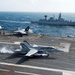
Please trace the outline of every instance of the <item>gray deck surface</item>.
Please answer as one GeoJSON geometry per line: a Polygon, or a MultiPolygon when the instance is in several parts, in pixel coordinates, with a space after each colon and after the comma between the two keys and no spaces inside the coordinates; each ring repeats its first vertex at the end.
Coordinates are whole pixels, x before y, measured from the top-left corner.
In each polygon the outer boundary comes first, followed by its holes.
{"type": "MultiPolygon", "coordinates": [[[[14,43],[15,41],[22,42],[23,40],[27,40],[31,45],[35,44],[39,45],[48,46],[60,47],[61,42],[62,43],[67,44],[65,43],[70,44],[70,46],[68,50],[68,52],[64,52],[57,50],[52,50],[48,48],[46,50],[50,51],[49,52],[49,57],[43,57],[45,58],[41,57],[40,58],[36,57],[32,58],[27,58],[23,55],[15,55],[8,53],[0,53],[0,75],[3,75],[3,73],[7,73],[7,75],[36,75],[34,74],[39,75],[63,75],[63,73],[59,71],[52,71],[40,69],[31,68],[23,67],[16,66],[6,65],[1,64],[2,62],[5,63],[10,63],[18,65],[25,65],[36,66],[40,68],[41,67],[46,68],[50,69],[48,68],[63,70],[71,71],[75,71],[75,38],[63,37],[56,37],[45,35],[31,35],[27,36],[19,37],[19,38],[15,36],[0,36],[0,42],[7,42],[14,43]],[[9,71],[4,71],[6,70],[11,70],[9,71]],[[31,74],[28,74],[29,73],[31,74]]],[[[19,48],[19,45],[10,45],[7,47],[12,48],[13,48],[14,51],[17,48],[19,48]]],[[[6,46],[6,44],[0,43],[0,48],[4,46],[6,46]]]]}

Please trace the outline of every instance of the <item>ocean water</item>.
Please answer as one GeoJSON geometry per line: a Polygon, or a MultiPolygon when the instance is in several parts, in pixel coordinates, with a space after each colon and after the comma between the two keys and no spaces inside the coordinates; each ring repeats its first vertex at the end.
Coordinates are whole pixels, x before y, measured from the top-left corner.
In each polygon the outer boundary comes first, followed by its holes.
{"type": "MultiPolygon", "coordinates": [[[[46,34],[54,36],[64,36],[75,37],[75,27],[71,26],[55,26],[41,25],[28,23],[26,22],[32,21],[36,21],[42,18],[44,18],[44,15],[48,15],[48,19],[49,18],[53,16],[56,18],[54,19],[57,19],[59,14],[60,13],[39,13],[35,12],[37,13],[29,12],[0,12],[0,26],[2,26],[3,30],[10,31],[17,30],[18,28],[23,29],[27,27],[27,26],[31,26],[30,27],[33,32],[33,34],[46,34]]],[[[75,13],[62,13],[62,18],[66,19],[64,20],[70,20],[68,21],[72,20],[70,21],[75,21],[75,13]]]]}

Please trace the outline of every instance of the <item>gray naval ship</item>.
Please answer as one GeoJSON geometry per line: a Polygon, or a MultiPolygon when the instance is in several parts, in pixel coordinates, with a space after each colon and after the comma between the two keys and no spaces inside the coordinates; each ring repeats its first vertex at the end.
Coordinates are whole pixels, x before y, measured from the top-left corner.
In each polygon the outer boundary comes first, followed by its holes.
{"type": "Polygon", "coordinates": [[[75,21],[70,21],[66,20],[61,17],[61,13],[59,13],[58,19],[53,18],[55,17],[49,17],[51,18],[47,19],[47,15],[43,16],[46,18],[42,19],[39,19],[39,21],[32,21],[32,23],[37,23],[41,25],[45,25],[58,26],[75,26],[75,21]]]}

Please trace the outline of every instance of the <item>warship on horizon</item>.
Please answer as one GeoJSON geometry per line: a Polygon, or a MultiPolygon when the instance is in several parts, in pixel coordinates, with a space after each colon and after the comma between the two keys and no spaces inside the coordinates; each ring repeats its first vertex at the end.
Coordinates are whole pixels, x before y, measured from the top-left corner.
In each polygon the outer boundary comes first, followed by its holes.
{"type": "Polygon", "coordinates": [[[36,23],[41,25],[45,25],[58,26],[75,26],[75,21],[70,21],[66,20],[61,17],[61,13],[59,13],[58,19],[53,18],[55,17],[50,17],[50,19],[47,19],[47,15],[43,16],[46,18],[42,19],[39,19],[39,21],[33,21],[30,23],[36,23]]]}

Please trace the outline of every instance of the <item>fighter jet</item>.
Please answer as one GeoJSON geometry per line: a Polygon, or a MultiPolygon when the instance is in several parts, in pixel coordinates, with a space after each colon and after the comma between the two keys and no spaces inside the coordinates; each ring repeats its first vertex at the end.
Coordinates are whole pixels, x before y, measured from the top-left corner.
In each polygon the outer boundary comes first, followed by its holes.
{"type": "Polygon", "coordinates": [[[34,46],[36,47],[31,46],[27,41],[22,41],[24,42],[20,43],[20,49],[15,50],[15,53],[19,53],[23,54],[27,57],[39,56],[48,57],[49,55],[49,53],[45,51],[40,49],[41,48],[34,46]]]}
{"type": "Polygon", "coordinates": [[[15,35],[23,36],[24,35],[28,35],[28,32],[30,28],[28,25],[25,29],[19,29],[15,31],[14,30],[15,35]]]}

